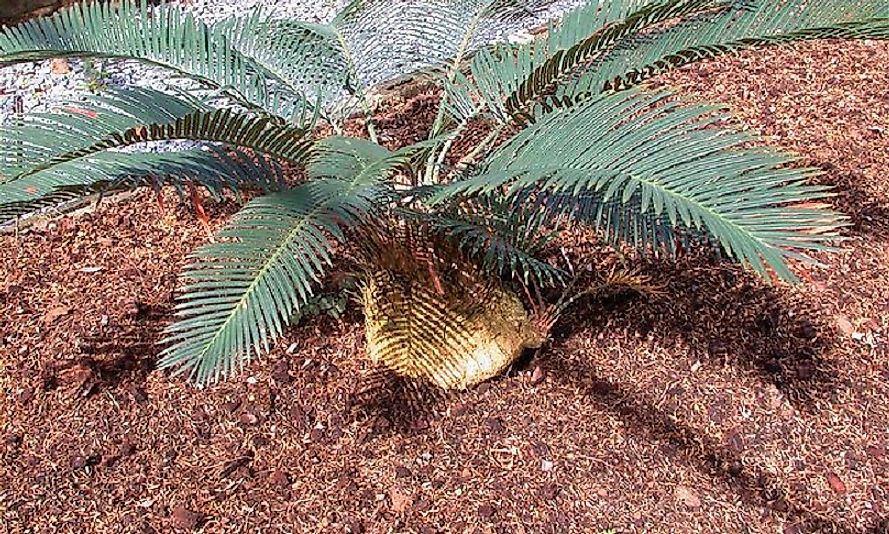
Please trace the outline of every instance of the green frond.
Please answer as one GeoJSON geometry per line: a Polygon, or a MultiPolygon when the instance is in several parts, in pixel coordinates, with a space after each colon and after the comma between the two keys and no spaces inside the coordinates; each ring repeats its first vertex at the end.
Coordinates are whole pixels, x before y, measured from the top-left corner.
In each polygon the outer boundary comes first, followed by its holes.
{"type": "Polygon", "coordinates": [[[232,171],[231,186],[264,184],[277,179],[264,159],[268,157],[303,164],[311,153],[312,142],[305,130],[284,124],[273,118],[231,110],[210,109],[185,96],[179,97],[147,89],[117,89],[82,103],[63,106],[59,112],[28,116],[20,126],[7,128],[0,136],[0,205],[8,213],[23,214],[31,207],[46,206],[63,188],[69,194],[78,190],[89,191],[96,185],[135,176],[159,175],[172,168],[179,169],[188,162],[201,162],[193,171],[200,171],[202,166],[212,175],[222,168],[232,171]],[[116,151],[146,142],[184,140],[220,143],[237,150],[233,158],[219,151],[197,158],[192,151],[179,159],[174,155],[160,156],[116,151]],[[261,162],[252,163],[242,149],[252,150],[261,162]],[[256,173],[251,181],[243,180],[250,173],[256,173]]]}
{"type": "Polygon", "coordinates": [[[6,125],[0,132],[0,183],[10,181],[25,173],[32,173],[57,161],[66,159],[65,154],[80,152],[104,141],[113,135],[149,124],[171,122],[197,112],[207,112],[212,109],[186,93],[169,94],[150,89],[135,88],[123,89],[110,88],[98,95],[91,95],[82,100],[73,100],[60,106],[52,112],[26,115],[20,120],[6,125]]]}
{"type": "Polygon", "coordinates": [[[465,74],[458,70],[453,75],[451,80],[442,79],[441,83],[443,92],[441,105],[443,113],[455,123],[464,124],[480,115],[483,110],[483,104],[475,100],[472,89],[474,83],[465,74]]]}
{"type": "Polygon", "coordinates": [[[335,178],[349,180],[366,170],[368,166],[392,156],[392,152],[378,144],[364,139],[338,136],[332,136],[318,141],[314,147],[312,156],[307,165],[307,173],[310,178],[335,178]]]}
{"type": "Polygon", "coordinates": [[[884,0],[827,0],[816,2],[804,0],[605,0],[585,4],[550,26],[545,37],[518,47],[505,46],[479,52],[471,63],[472,80],[457,78],[453,84],[465,88],[449,88],[448,92],[461,94],[464,105],[451,112],[458,117],[465,117],[468,109],[465,86],[485,105],[474,113],[488,111],[500,124],[515,121],[526,123],[556,107],[567,106],[609,88],[631,85],[678,66],[747,48],[803,40],[829,38],[889,38],[889,14],[884,0]]]}
{"type": "Polygon", "coordinates": [[[597,192],[585,192],[580,194],[566,193],[550,193],[544,192],[534,192],[533,198],[528,199],[532,205],[546,211],[548,220],[561,221],[565,220],[585,225],[597,229],[608,242],[617,247],[623,244],[629,244],[644,254],[651,252],[657,254],[664,252],[668,255],[675,255],[680,246],[685,250],[696,248],[709,249],[718,255],[721,251],[718,243],[714,243],[713,238],[704,231],[686,226],[680,221],[673,223],[651,211],[641,211],[641,199],[637,197],[625,202],[615,198],[605,199],[603,195],[597,192]]]}
{"type": "Polygon", "coordinates": [[[279,112],[283,115],[299,115],[296,111],[307,107],[302,95],[268,90],[275,76],[257,62],[230,45],[226,27],[212,28],[178,6],[173,5],[149,6],[146,0],[122,0],[118,2],[85,2],[75,4],[47,17],[39,17],[15,26],[0,29],[0,65],[39,60],[62,56],[75,57],[98,57],[123,60],[137,60],[167,68],[216,88],[231,92],[244,102],[272,113],[279,112]]]}
{"type": "Polygon", "coordinates": [[[353,181],[327,180],[313,181],[284,192],[267,195],[249,202],[217,236],[220,242],[205,245],[192,254],[193,263],[186,267],[183,277],[186,281],[177,311],[178,321],[168,328],[166,342],[171,345],[162,352],[160,368],[179,367],[178,373],[188,373],[196,383],[202,385],[230,375],[258,355],[268,350],[269,343],[283,332],[289,319],[312,294],[312,285],[319,281],[330,258],[333,241],[344,240],[341,225],[354,223],[355,218],[375,209],[380,186],[378,180],[361,178],[353,181]]]}
{"type": "Polygon", "coordinates": [[[454,34],[473,14],[483,0],[452,0],[448,2],[414,2],[402,4],[376,0],[363,0],[348,4],[330,24],[317,24],[275,17],[271,10],[261,8],[246,16],[236,16],[212,25],[211,31],[225,37],[227,44],[255,64],[275,88],[305,96],[308,102],[319,105],[314,110],[338,125],[360,106],[367,112],[366,91],[374,85],[400,77],[425,67],[442,64],[454,54],[461,40],[460,34],[454,34]]]}
{"type": "Polygon", "coordinates": [[[506,143],[481,165],[476,175],[444,187],[437,198],[496,190],[511,195],[560,195],[561,211],[572,213],[572,197],[578,205],[593,197],[601,208],[619,204],[619,209],[610,208],[608,223],[617,236],[631,236],[630,242],[644,247],[664,245],[663,226],[704,232],[732,258],[752,266],[758,273],[766,274],[766,265],[786,280],[796,279],[785,263],[787,258],[806,259],[799,251],[825,248],[831,234],[843,219],[817,202],[828,195],[825,188],[807,185],[805,180],[817,171],[788,167],[795,160],[772,150],[741,148],[748,138],[717,126],[723,117],[710,108],[683,104],[666,93],[650,94],[634,91],[598,96],[572,108],[553,111],[506,143]],[[629,222],[635,235],[629,235],[627,227],[614,227],[629,222]]]}
{"type": "Polygon", "coordinates": [[[190,183],[206,188],[217,198],[226,189],[237,192],[250,188],[270,188],[275,186],[278,180],[275,169],[262,160],[255,162],[248,155],[236,152],[232,154],[212,147],[198,149],[169,152],[101,152],[51,165],[13,182],[0,184],[0,224],[41,209],[50,207],[91,193],[132,188],[152,184],[160,186],[168,184],[182,190],[185,184],[190,183]]]}
{"type": "MultiPolygon", "coordinates": [[[[558,49],[554,47],[545,51],[546,59],[539,64],[535,64],[533,69],[508,95],[505,101],[505,111],[509,116],[514,117],[527,113],[529,105],[539,99],[559,84],[567,81],[580,70],[588,66],[592,60],[627,37],[632,36],[670,20],[718,11],[724,11],[729,2],[708,0],[669,0],[660,2],[651,3],[632,13],[622,20],[605,26],[588,37],[565,48],[558,49]]],[[[576,28],[560,26],[551,39],[560,43],[565,40],[565,34],[576,33],[576,28]]]]}
{"type": "MultiPolygon", "coordinates": [[[[313,114],[325,116],[343,99],[349,83],[349,65],[336,32],[331,26],[274,17],[271,11],[260,7],[248,15],[225,19],[211,26],[214,31],[225,36],[230,46],[259,66],[270,81],[273,93],[280,92],[304,96],[307,106],[293,107],[291,113],[305,113],[310,110],[313,114]]],[[[291,122],[303,123],[309,119],[306,115],[289,117],[291,122]]],[[[278,110],[279,115],[286,116],[285,110],[278,110]]]]}
{"type": "Polygon", "coordinates": [[[112,134],[102,141],[84,149],[62,155],[56,159],[68,159],[80,157],[87,153],[151,142],[175,140],[186,140],[222,143],[229,146],[244,148],[292,163],[304,163],[310,154],[313,142],[309,137],[311,132],[299,127],[287,125],[269,116],[260,116],[231,109],[216,109],[207,111],[198,111],[172,121],[152,123],[112,134]]]}
{"type": "Polygon", "coordinates": [[[429,214],[408,213],[407,216],[423,221],[432,229],[457,243],[460,251],[484,271],[499,276],[516,277],[526,285],[533,283],[539,286],[555,286],[566,281],[566,273],[536,257],[555,236],[555,232],[545,233],[548,211],[541,206],[520,197],[506,198],[495,195],[484,195],[445,209],[438,209],[429,214]]]}
{"type": "Polygon", "coordinates": [[[783,44],[797,41],[834,38],[853,39],[864,38],[889,39],[889,5],[883,0],[821,0],[814,2],[803,0],[734,0],[730,9],[691,16],[653,32],[634,36],[625,40],[606,55],[596,61],[587,73],[564,90],[563,95],[574,96],[599,92],[608,87],[624,87],[637,84],[651,77],[693,62],[710,59],[754,47],[783,44]]]}
{"type": "Polygon", "coordinates": [[[717,2],[713,0],[611,0],[603,3],[589,2],[566,15],[561,22],[550,24],[546,37],[518,47],[502,47],[492,50],[483,50],[476,55],[470,67],[476,90],[488,109],[499,122],[505,123],[526,112],[529,105],[544,96],[558,84],[569,80],[599,56],[622,39],[675,18],[706,11],[725,5],[729,0],[717,2]]]}
{"type": "Polygon", "coordinates": [[[487,0],[418,0],[409,2],[401,0],[354,0],[341,11],[332,23],[343,41],[348,54],[352,57],[356,82],[368,87],[426,68],[448,64],[463,50],[474,50],[482,44],[482,35],[521,28],[521,20],[502,16],[506,14],[516,15],[510,7],[514,2],[487,0]]]}
{"type": "Polygon", "coordinates": [[[421,141],[401,148],[393,152],[388,150],[374,142],[358,138],[332,136],[318,141],[312,148],[312,155],[305,168],[310,178],[336,177],[342,179],[350,179],[361,174],[379,174],[389,176],[391,181],[402,184],[414,180],[417,167],[440,142],[438,138],[421,141]]]}
{"type": "MultiPolygon", "coordinates": [[[[415,146],[384,157],[364,161],[359,171],[333,178],[317,178],[288,191],[264,196],[248,203],[217,236],[225,242],[206,245],[194,253],[195,262],[187,267],[183,278],[188,281],[178,309],[179,321],[169,328],[167,342],[173,345],[163,352],[161,367],[181,366],[180,372],[188,372],[199,385],[228,375],[268,348],[269,341],[281,334],[287,321],[312,294],[312,284],[318,282],[330,257],[333,241],[344,241],[343,228],[362,224],[396,196],[386,180],[410,159],[415,146]]],[[[326,174],[325,148],[323,144],[308,167],[316,173],[326,174]]],[[[358,139],[352,154],[367,154],[370,148],[358,139]]],[[[336,145],[342,154],[344,145],[339,141],[330,141],[326,146],[336,145]]]]}

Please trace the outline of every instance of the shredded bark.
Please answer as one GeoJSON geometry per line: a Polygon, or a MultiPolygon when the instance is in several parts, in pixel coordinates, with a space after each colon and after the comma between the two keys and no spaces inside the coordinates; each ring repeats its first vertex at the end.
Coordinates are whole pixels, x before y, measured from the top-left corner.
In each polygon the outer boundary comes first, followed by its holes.
{"type": "MultiPolygon", "coordinates": [[[[620,532],[880,533],[889,531],[889,182],[889,43],[812,43],[789,49],[750,53],[690,67],[661,80],[697,98],[718,99],[734,108],[739,124],[827,172],[817,180],[836,186],[835,206],[851,216],[842,253],[817,255],[824,264],[807,271],[811,282],[798,287],[771,286],[744,271],[692,255],[675,262],[644,260],[633,263],[665,292],[648,298],[621,295],[584,301],[557,328],[556,337],[532,362],[516,365],[506,375],[459,394],[426,398],[406,412],[403,396],[361,396],[369,370],[358,313],[337,321],[317,319],[292,330],[269,355],[229,382],[201,391],[154,369],[159,332],[171,319],[176,276],[188,252],[208,238],[185,204],[169,195],[163,216],[151,190],[0,238],[0,523],[10,532],[346,532],[596,532],[613,526],[620,532]]],[[[574,260],[591,253],[596,268],[607,269],[620,260],[586,234],[565,242],[574,260]]],[[[423,134],[418,121],[379,117],[380,134],[396,139],[423,134]]],[[[217,229],[237,206],[203,201],[210,225],[217,229]]]]}

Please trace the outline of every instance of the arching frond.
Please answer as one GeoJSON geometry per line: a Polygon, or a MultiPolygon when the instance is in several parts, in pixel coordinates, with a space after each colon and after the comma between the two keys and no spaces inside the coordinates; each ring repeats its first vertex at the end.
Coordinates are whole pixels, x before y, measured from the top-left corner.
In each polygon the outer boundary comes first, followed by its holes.
{"type": "Polygon", "coordinates": [[[307,173],[310,178],[333,178],[349,180],[366,170],[369,166],[392,156],[392,152],[378,144],[364,139],[346,137],[332,136],[318,141],[313,150],[312,156],[307,165],[307,173]]]}
{"type": "MultiPolygon", "coordinates": [[[[187,280],[178,310],[179,321],[169,328],[167,342],[172,345],[162,353],[161,367],[179,366],[200,385],[228,375],[268,348],[270,341],[281,334],[288,320],[312,294],[312,284],[318,282],[330,257],[333,241],[344,241],[343,227],[356,225],[386,204],[395,196],[386,179],[411,159],[411,149],[363,161],[358,171],[339,178],[317,178],[285,192],[265,196],[249,202],[217,236],[224,242],[206,245],[194,253],[195,262],[187,267],[182,277],[187,280]]],[[[310,166],[318,174],[326,174],[325,152],[322,148],[310,166]]],[[[362,146],[356,152],[366,154],[369,147],[362,146]]]]}
{"type": "MultiPolygon", "coordinates": [[[[607,25],[584,39],[566,48],[551,47],[544,52],[546,59],[539,64],[535,64],[533,69],[507,96],[505,103],[506,112],[513,117],[527,112],[528,107],[557,85],[568,80],[603,52],[629,36],[633,36],[672,19],[687,17],[691,15],[724,9],[726,3],[709,0],[671,0],[663,2],[653,2],[630,14],[623,19],[607,25]]],[[[556,42],[564,41],[567,33],[574,33],[575,28],[559,28],[551,39],[556,42]]]]}
{"type": "Polygon", "coordinates": [[[340,35],[347,53],[352,57],[356,82],[368,87],[429,67],[449,64],[461,50],[475,50],[492,38],[520,29],[529,19],[521,1],[511,0],[355,0],[342,10],[331,24],[340,35]]]}
{"type": "Polygon", "coordinates": [[[44,208],[50,207],[91,193],[133,188],[145,185],[172,185],[182,190],[185,184],[195,184],[207,189],[216,197],[226,190],[238,192],[249,189],[274,187],[279,180],[275,168],[262,160],[256,162],[246,154],[238,152],[230,153],[216,147],[170,152],[101,152],[47,166],[24,179],[9,183],[0,184],[0,224],[44,208]]]}
{"type": "Polygon", "coordinates": [[[561,22],[550,24],[545,37],[518,47],[503,47],[493,50],[483,50],[472,60],[471,71],[477,92],[498,121],[506,123],[525,111],[529,105],[542,97],[557,84],[568,80],[589,65],[591,61],[623,39],[672,19],[711,10],[716,6],[724,6],[727,1],[701,0],[607,0],[601,6],[599,2],[589,2],[566,15],[561,22]]]}
{"type": "Polygon", "coordinates": [[[39,60],[62,56],[83,57],[98,57],[126,60],[137,60],[167,68],[216,88],[226,90],[247,104],[287,116],[305,116],[307,104],[301,94],[268,90],[275,75],[261,64],[231,46],[225,27],[215,28],[208,26],[180,7],[173,5],[149,6],[147,0],[122,0],[118,2],[87,2],[74,4],[50,16],[37,18],[0,30],[0,65],[39,60]]]}
{"type": "Polygon", "coordinates": [[[496,120],[526,122],[556,106],[564,106],[613,86],[625,86],[681,65],[750,47],[809,39],[840,37],[847,38],[889,38],[889,14],[883,0],[829,0],[814,2],[803,0],[604,0],[588,3],[569,14],[559,23],[551,25],[546,37],[522,46],[480,52],[471,64],[472,80],[458,78],[457,83],[470,86],[496,120]]]}
{"type": "Polygon", "coordinates": [[[557,234],[545,228],[548,211],[538,204],[519,197],[505,198],[495,195],[483,195],[444,209],[440,208],[429,214],[407,212],[406,217],[422,221],[435,231],[456,243],[459,250],[485,272],[498,276],[515,277],[526,285],[555,286],[566,281],[566,273],[536,257],[557,234]]]}
{"type": "Polygon", "coordinates": [[[554,111],[510,140],[482,164],[477,175],[445,187],[440,197],[484,191],[507,191],[511,194],[561,195],[560,210],[571,212],[591,198],[604,208],[620,203],[620,208],[601,213],[618,236],[631,236],[630,242],[641,246],[664,246],[664,226],[697,230],[707,234],[724,249],[728,256],[749,265],[764,275],[767,266],[788,281],[795,278],[785,263],[787,258],[805,258],[797,251],[822,248],[843,219],[816,202],[827,195],[825,188],[807,185],[806,179],[817,171],[787,167],[794,159],[774,151],[741,148],[747,137],[718,127],[721,117],[711,108],[681,104],[666,93],[651,94],[629,91],[590,99],[573,108],[554,111]],[[613,226],[630,222],[634,235],[613,226]]]}
{"type": "Polygon", "coordinates": [[[376,180],[354,181],[323,180],[310,182],[285,192],[263,196],[248,203],[217,236],[222,242],[205,245],[192,254],[193,261],[182,275],[187,281],[177,311],[178,321],[168,328],[166,342],[172,345],[162,353],[160,368],[179,366],[178,372],[188,373],[197,384],[205,384],[229,375],[268,348],[270,341],[282,333],[288,319],[312,295],[312,285],[320,280],[325,264],[330,262],[331,239],[343,240],[340,224],[350,224],[357,216],[373,210],[379,186],[376,180]]]}
{"type": "Polygon", "coordinates": [[[58,112],[29,116],[21,125],[8,128],[0,135],[0,171],[4,175],[0,184],[0,207],[10,208],[3,213],[23,214],[32,208],[48,205],[62,188],[68,195],[77,190],[88,191],[98,184],[135,176],[159,175],[173,168],[182,172],[186,163],[197,162],[211,174],[227,169],[233,173],[229,185],[268,183],[275,178],[265,161],[255,164],[242,152],[230,158],[220,151],[197,158],[193,151],[180,158],[174,155],[159,156],[117,151],[106,152],[149,142],[179,140],[215,142],[237,149],[251,149],[259,158],[270,157],[297,163],[304,162],[309,156],[312,143],[305,130],[283,124],[274,119],[232,110],[213,110],[185,96],[175,96],[147,89],[118,89],[84,102],[62,107],[58,112]],[[252,181],[242,179],[255,172],[252,181]]]}
{"type": "Polygon", "coordinates": [[[27,114],[22,119],[6,124],[0,132],[0,182],[5,182],[61,159],[68,153],[79,152],[104,141],[115,134],[149,124],[172,122],[193,113],[211,111],[210,107],[186,93],[170,94],[142,88],[118,89],[110,88],[100,94],[62,104],[54,111],[47,113],[27,114]]]}
{"type": "Polygon", "coordinates": [[[607,241],[616,246],[628,244],[636,248],[644,254],[650,252],[657,254],[665,253],[669,256],[675,255],[679,250],[688,250],[694,248],[710,249],[717,254],[721,252],[719,244],[706,231],[686,226],[680,221],[673,222],[651,211],[641,211],[641,198],[632,198],[625,203],[619,198],[607,198],[597,191],[574,194],[570,192],[554,193],[543,191],[535,191],[530,203],[546,211],[549,220],[574,222],[597,229],[607,241]]]}
{"type": "MultiPolygon", "coordinates": [[[[308,106],[291,108],[292,113],[303,113],[310,108],[316,115],[327,115],[330,107],[336,104],[343,98],[349,82],[349,65],[336,33],[330,26],[276,17],[271,10],[260,8],[245,16],[238,16],[220,21],[212,26],[214,31],[225,36],[230,46],[260,66],[270,83],[272,92],[280,92],[303,96],[308,106]]],[[[286,109],[279,109],[278,114],[298,123],[307,120],[306,115],[286,117],[286,109]]]]}
{"type": "Polygon", "coordinates": [[[632,36],[594,63],[588,73],[564,90],[564,95],[573,96],[602,91],[606,87],[626,87],[687,64],[760,46],[777,45],[798,41],[835,38],[852,39],[866,38],[889,39],[889,4],[883,0],[821,0],[814,2],[803,0],[735,0],[729,9],[692,16],[651,33],[632,36]]]}

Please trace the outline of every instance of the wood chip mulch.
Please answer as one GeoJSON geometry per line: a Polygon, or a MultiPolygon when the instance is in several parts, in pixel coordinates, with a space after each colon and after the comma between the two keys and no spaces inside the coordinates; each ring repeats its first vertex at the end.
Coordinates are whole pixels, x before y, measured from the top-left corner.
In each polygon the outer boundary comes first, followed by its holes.
{"type": "MultiPolygon", "coordinates": [[[[359,395],[366,372],[360,319],[314,320],[291,331],[269,356],[229,382],[200,391],[153,368],[159,331],[169,322],[177,272],[189,250],[207,239],[203,229],[182,205],[162,214],[147,191],[0,239],[0,532],[315,532],[596,533],[608,528],[627,533],[885,533],[889,531],[889,74],[889,42],[822,43],[737,56],[691,67],[660,80],[696,98],[719,99],[736,111],[738,123],[826,171],[819,181],[837,186],[836,206],[851,217],[843,252],[818,255],[824,265],[810,270],[811,283],[799,287],[771,286],[738,269],[692,257],[675,262],[641,262],[644,273],[665,286],[665,296],[599,299],[573,312],[538,358],[468,392],[406,405],[396,396],[375,399],[359,395]]],[[[213,226],[222,224],[234,205],[207,204],[213,226]]]]}

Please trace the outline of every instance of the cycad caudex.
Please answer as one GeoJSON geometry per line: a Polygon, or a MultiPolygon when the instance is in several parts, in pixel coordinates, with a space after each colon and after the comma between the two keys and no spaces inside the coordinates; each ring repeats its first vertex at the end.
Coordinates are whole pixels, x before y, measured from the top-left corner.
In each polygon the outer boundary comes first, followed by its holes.
{"type": "Polygon", "coordinates": [[[446,389],[465,388],[497,375],[518,358],[525,349],[541,347],[547,333],[530,317],[516,293],[499,281],[481,271],[443,238],[423,228],[396,223],[366,241],[370,246],[364,248],[366,269],[361,295],[364,308],[368,355],[373,362],[387,367],[402,376],[428,381],[446,389]]]}

